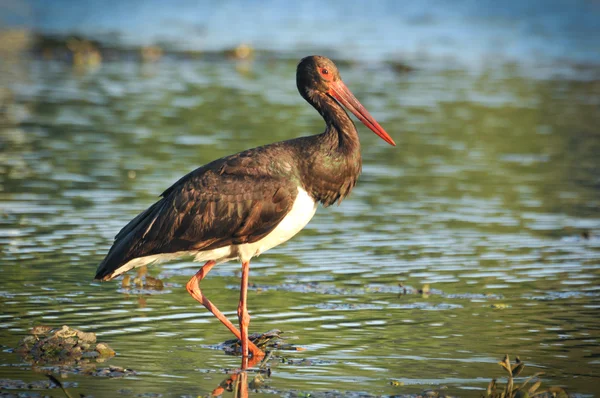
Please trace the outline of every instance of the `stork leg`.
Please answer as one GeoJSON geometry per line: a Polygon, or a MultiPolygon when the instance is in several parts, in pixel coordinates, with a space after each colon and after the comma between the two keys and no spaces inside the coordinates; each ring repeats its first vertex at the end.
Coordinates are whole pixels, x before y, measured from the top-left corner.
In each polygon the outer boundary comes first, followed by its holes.
{"type": "MultiPolygon", "coordinates": [[[[204,306],[242,342],[242,351],[244,346],[244,341],[240,332],[227,318],[211,301],[202,294],[199,285],[200,282],[216,264],[216,262],[211,260],[206,263],[186,284],[186,289],[193,298],[204,306]]],[[[264,353],[253,343],[248,341],[246,328],[246,357],[248,354],[248,348],[254,357],[263,357],[264,353]]]]}
{"type": "Polygon", "coordinates": [[[243,358],[248,356],[248,348],[249,344],[248,337],[248,328],[250,321],[250,317],[247,310],[247,292],[249,272],[249,261],[245,261],[247,262],[242,262],[242,269],[240,293],[240,299],[238,309],[238,315],[241,333],[241,337],[242,355],[243,358]]]}

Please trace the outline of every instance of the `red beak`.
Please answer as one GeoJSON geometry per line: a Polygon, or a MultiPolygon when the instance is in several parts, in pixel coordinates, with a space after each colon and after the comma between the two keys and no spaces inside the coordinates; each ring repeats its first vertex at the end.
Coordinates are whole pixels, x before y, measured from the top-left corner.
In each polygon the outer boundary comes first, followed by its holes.
{"type": "Polygon", "coordinates": [[[330,83],[330,89],[328,93],[349,110],[366,126],[385,141],[391,145],[396,146],[395,142],[393,140],[388,134],[377,122],[366,109],[355,97],[352,93],[342,81],[338,79],[338,81],[330,83]]]}

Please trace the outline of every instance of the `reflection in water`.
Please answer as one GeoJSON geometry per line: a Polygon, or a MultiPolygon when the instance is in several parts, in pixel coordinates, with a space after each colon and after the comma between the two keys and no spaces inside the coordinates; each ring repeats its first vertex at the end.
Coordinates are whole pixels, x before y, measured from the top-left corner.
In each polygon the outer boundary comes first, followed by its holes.
{"type": "Polygon", "coordinates": [[[242,357],[241,362],[241,367],[221,382],[217,388],[212,391],[212,396],[220,396],[226,391],[234,392],[234,396],[239,397],[248,397],[248,387],[249,389],[248,375],[249,369],[255,367],[265,357],[242,357]]]}
{"type": "MultiPolygon", "coordinates": [[[[572,76],[537,79],[521,75],[518,68],[498,66],[478,74],[454,70],[422,70],[400,75],[387,65],[354,63],[340,71],[357,95],[397,140],[400,148],[390,151],[361,129],[365,167],[358,186],[341,207],[320,211],[299,236],[255,261],[248,297],[254,330],[282,329],[289,342],[306,349],[300,352],[275,351],[269,363],[274,372],[259,392],[350,392],[380,395],[416,394],[443,384],[448,394],[478,396],[497,371],[496,363],[504,354],[519,355],[529,368],[545,370],[544,385],[561,385],[583,394],[598,393],[598,336],[600,233],[598,106],[599,84],[572,76]],[[428,295],[418,294],[426,283],[431,287],[428,295]]],[[[250,76],[237,74],[235,65],[225,60],[174,61],[164,55],[159,62],[143,65],[126,62],[104,63],[100,68],[80,74],[64,63],[32,60],[18,64],[2,90],[0,172],[0,306],[0,367],[4,378],[34,382],[40,378],[10,350],[31,327],[41,324],[59,327],[65,324],[94,332],[118,352],[112,364],[139,372],[110,384],[99,378],[69,375],[71,393],[114,395],[118,389],[132,395],[168,392],[172,396],[210,394],[222,380],[226,369],[241,367],[238,359],[213,348],[229,336],[183,289],[199,264],[180,262],[150,267],[149,272],[164,283],[163,290],[124,288],[120,282],[100,285],[89,280],[118,229],[182,174],[208,161],[246,148],[322,130],[322,123],[297,96],[293,80],[295,60],[271,62],[257,56],[250,76]]],[[[239,266],[226,264],[215,267],[202,286],[227,317],[236,318],[239,266]]]]}

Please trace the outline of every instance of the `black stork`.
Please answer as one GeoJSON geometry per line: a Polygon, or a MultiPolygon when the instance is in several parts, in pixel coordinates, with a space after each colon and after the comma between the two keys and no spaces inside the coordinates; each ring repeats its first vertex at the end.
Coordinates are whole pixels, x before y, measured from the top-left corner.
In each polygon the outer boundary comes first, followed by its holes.
{"type": "Polygon", "coordinates": [[[185,286],[191,296],[215,315],[241,342],[242,357],[248,357],[248,351],[255,357],[264,356],[263,352],[248,339],[249,316],[246,303],[250,259],[286,241],[299,232],[312,218],[319,202],[326,207],[344,199],[356,184],[362,163],[356,127],[342,106],[349,110],[371,130],[389,144],[395,145],[393,140],[360,103],[342,81],[337,68],[330,59],[320,56],[310,56],[302,59],[297,68],[297,87],[302,97],[318,111],[326,122],[324,133],[284,141],[251,149],[213,161],[187,174],[162,193],[162,198],[128,223],[117,235],[106,257],[98,267],[95,279],[108,281],[131,269],[154,262],[174,259],[183,255],[193,256],[195,261],[207,261],[185,286]],[[238,258],[242,264],[240,297],[237,311],[240,331],[202,294],[198,284],[214,266],[238,258]]]}

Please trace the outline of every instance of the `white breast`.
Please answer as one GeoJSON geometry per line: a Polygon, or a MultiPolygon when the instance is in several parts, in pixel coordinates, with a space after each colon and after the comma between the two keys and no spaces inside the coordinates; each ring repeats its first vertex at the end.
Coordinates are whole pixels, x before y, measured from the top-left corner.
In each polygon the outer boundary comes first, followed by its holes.
{"type": "Polygon", "coordinates": [[[251,257],[257,256],[266,251],[288,240],[295,235],[305,227],[315,214],[317,207],[317,203],[308,194],[304,189],[298,186],[298,194],[290,211],[272,232],[257,242],[239,245],[234,248],[233,252],[237,252],[241,261],[249,261],[251,257]]]}

